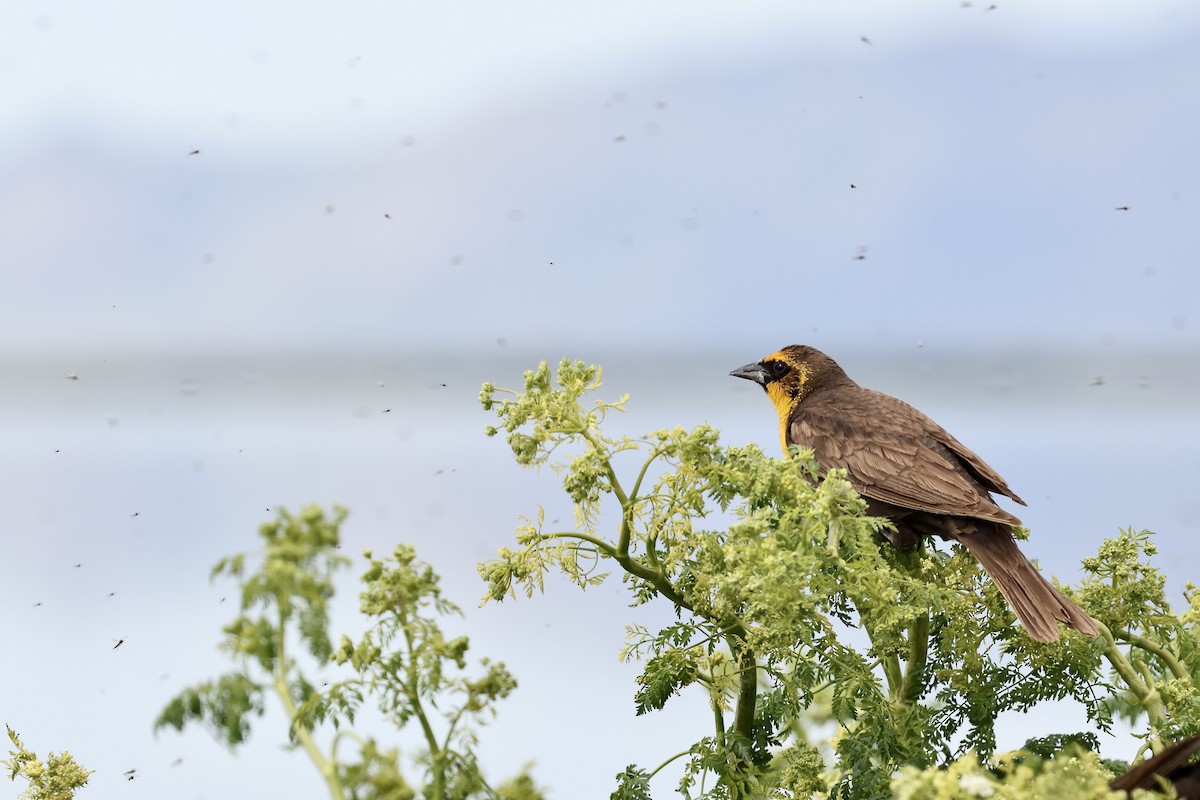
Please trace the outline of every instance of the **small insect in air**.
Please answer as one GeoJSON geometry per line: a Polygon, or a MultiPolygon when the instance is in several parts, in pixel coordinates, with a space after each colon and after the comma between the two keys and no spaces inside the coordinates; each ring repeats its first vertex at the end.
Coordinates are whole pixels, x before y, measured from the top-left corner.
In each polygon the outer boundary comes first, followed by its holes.
{"type": "Polygon", "coordinates": [[[189,156],[193,156],[199,154],[202,152],[198,149],[191,149],[188,153],[189,156]]]}
{"type": "Polygon", "coordinates": [[[137,771],[136,768],[127,771],[123,773],[127,780],[130,781],[135,780],[137,771]]]}
{"type": "Polygon", "coordinates": [[[860,36],[860,40],[864,43],[868,45],[869,45],[873,44],[869,37],[865,36],[860,36]]]}
{"type": "Polygon", "coordinates": [[[1129,206],[1125,205],[1126,206],[1120,206],[1115,208],[1114,210],[1121,211],[1127,211],[1129,210],[1129,206]]]}
{"type": "Polygon", "coordinates": [[[1090,382],[1089,386],[1096,387],[1103,386],[1105,382],[1103,376],[1098,376],[1090,382]]]}
{"type": "Polygon", "coordinates": [[[131,514],[131,518],[134,518],[140,516],[140,512],[133,512],[135,513],[131,514]]]}
{"type": "Polygon", "coordinates": [[[66,372],[63,379],[74,381],[78,381],[79,377],[77,373],[71,372],[66,372]]]}
{"type": "Polygon", "coordinates": [[[112,649],[115,650],[121,646],[125,641],[124,639],[118,639],[120,640],[116,640],[116,644],[114,645],[112,649]]]}

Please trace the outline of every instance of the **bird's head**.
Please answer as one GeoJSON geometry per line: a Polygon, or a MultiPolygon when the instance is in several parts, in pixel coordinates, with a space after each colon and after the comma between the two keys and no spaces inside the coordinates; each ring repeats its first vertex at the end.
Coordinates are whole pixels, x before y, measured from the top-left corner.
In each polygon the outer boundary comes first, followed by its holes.
{"type": "Polygon", "coordinates": [[[846,380],[845,374],[833,360],[823,353],[811,347],[803,345],[790,345],[758,361],[733,370],[730,375],[751,380],[762,386],[779,414],[781,424],[786,424],[796,406],[815,389],[832,381],[846,380]]]}

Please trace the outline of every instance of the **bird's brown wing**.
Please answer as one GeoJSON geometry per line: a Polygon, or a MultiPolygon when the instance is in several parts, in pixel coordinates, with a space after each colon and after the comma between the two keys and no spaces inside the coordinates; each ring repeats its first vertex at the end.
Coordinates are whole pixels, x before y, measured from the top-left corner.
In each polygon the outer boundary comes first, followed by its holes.
{"type": "Polygon", "coordinates": [[[788,442],[812,448],[823,469],[845,468],[852,483],[862,495],[901,507],[940,514],[974,517],[1010,525],[1020,524],[1018,519],[997,506],[988,493],[989,488],[1003,486],[1003,481],[976,455],[960,445],[963,454],[932,435],[935,430],[954,440],[920,411],[892,397],[867,390],[844,387],[826,396],[813,395],[795,409],[788,430],[788,442]],[[969,454],[995,480],[979,481],[980,468],[964,457],[969,454]]]}
{"type": "Polygon", "coordinates": [[[934,429],[929,432],[932,438],[952,452],[977,481],[983,485],[988,491],[1002,494],[1022,505],[1027,504],[1010,489],[1004,479],[980,457],[939,426],[929,420],[934,429]]]}

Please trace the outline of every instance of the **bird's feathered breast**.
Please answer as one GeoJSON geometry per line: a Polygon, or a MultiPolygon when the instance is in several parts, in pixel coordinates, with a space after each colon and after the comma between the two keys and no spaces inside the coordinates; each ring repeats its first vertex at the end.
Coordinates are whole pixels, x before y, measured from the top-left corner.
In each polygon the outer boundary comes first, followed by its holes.
{"type": "Polygon", "coordinates": [[[919,410],[893,397],[848,382],[813,391],[793,408],[784,430],[786,442],[812,448],[822,469],[845,468],[852,484],[864,496],[904,508],[949,515],[973,517],[1011,525],[1021,524],[1017,518],[997,506],[988,492],[997,492],[1023,503],[990,466],[919,410]]]}

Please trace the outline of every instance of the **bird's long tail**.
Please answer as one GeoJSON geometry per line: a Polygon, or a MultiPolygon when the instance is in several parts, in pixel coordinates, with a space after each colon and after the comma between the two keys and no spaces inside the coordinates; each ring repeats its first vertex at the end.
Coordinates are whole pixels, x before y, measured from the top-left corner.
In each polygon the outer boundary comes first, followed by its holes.
{"type": "Polygon", "coordinates": [[[1099,634],[1096,621],[1052,585],[1020,551],[1007,526],[980,520],[971,520],[975,525],[967,525],[956,519],[960,524],[948,527],[945,533],[963,545],[978,561],[1002,593],[1031,637],[1043,641],[1053,641],[1059,638],[1058,622],[1093,638],[1099,634]]]}

